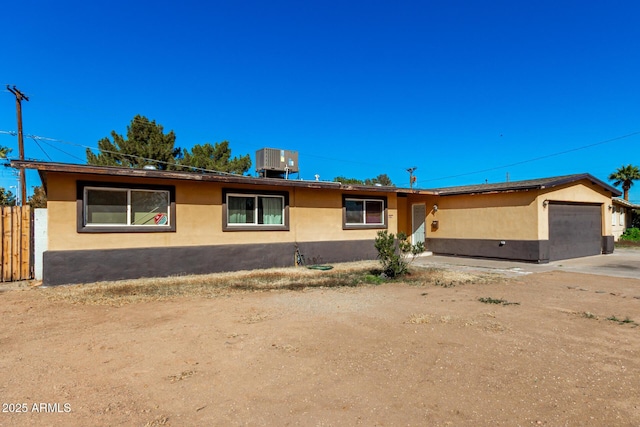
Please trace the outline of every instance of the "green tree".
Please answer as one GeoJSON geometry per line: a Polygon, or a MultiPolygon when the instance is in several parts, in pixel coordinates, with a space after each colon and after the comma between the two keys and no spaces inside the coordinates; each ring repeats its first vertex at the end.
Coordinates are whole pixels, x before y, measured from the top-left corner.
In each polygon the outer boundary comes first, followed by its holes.
{"type": "Polygon", "coordinates": [[[333,179],[333,182],[339,182],[343,184],[360,185],[364,185],[364,182],[361,180],[353,178],[347,178],[342,176],[338,176],[333,179]]]}
{"type": "Polygon", "coordinates": [[[365,180],[365,185],[374,185],[379,184],[383,186],[394,186],[394,185],[391,180],[388,176],[387,174],[381,174],[377,176],[377,177],[365,180]]]}
{"type": "Polygon", "coordinates": [[[12,149],[7,147],[1,146],[0,147],[0,159],[6,159],[7,155],[12,151],[12,149]]]}
{"type": "Polygon", "coordinates": [[[202,145],[197,144],[192,147],[191,151],[184,149],[183,156],[179,163],[182,165],[209,170],[239,174],[245,174],[251,166],[251,159],[249,154],[239,157],[231,157],[231,151],[228,140],[212,145],[209,142],[202,145]]]}
{"type": "Polygon", "coordinates": [[[349,178],[342,176],[335,177],[333,180],[335,182],[339,182],[343,184],[358,185],[365,185],[372,186],[378,184],[385,186],[394,186],[390,178],[385,174],[381,174],[374,178],[368,178],[363,181],[359,179],[353,178],[349,178]]]}
{"type": "Polygon", "coordinates": [[[626,166],[622,166],[609,176],[609,180],[614,181],[613,185],[618,186],[622,185],[622,187],[624,194],[624,199],[628,201],[629,199],[629,190],[633,185],[635,180],[640,180],[640,169],[636,166],[630,164],[626,166]]]}
{"type": "Polygon", "coordinates": [[[16,205],[16,197],[11,191],[7,191],[4,187],[0,187],[0,206],[12,206],[16,205]]]}
{"type": "Polygon", "coordinates": [[[47,208],[47,196],[44,190],[43,186],[36,186],[32,195],[28,197],[28,203],[32,209],[39,208],[47,208]]]}
{"type": "Polygon", "coordinates": [[[631,211],[631,222],[628,227],[635,228],[640,228],[640,209],[636,209],[631,211]]]}
{"type": "Polygon", "coordinates": [[[127,139],[112,130],[111,135],[113,143],[107,136],[98,142],[99,154],[94,154],[90,149],[86,150],[87,164],[103,166],[118,166],[134,168],[141,168],[148,165],[152,165],[162,170],[173,169],[181,154],[181,149],[174,146],[176,137],[173,131],[165,134],[162,126],[140,115],[136,115],[127,128],[127,139]]]}

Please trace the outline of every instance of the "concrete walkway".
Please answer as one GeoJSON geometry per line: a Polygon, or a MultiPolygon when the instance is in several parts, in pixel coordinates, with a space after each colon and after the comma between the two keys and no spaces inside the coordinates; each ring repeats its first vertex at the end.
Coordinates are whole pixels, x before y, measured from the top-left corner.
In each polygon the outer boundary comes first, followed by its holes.
{"type": "Polygon", "coordinates": [[[513,276],[556,270],[615,277],[622,277],[640,279],[640,249],[628,249],[616,249],[613,254],[595,256],[556,261],[545,264],[538,264],[505,260],[484,259],[436,255],[416,258],[414,265],[423,267],[448,268],[468,271],[493,272],[513,276]]]}

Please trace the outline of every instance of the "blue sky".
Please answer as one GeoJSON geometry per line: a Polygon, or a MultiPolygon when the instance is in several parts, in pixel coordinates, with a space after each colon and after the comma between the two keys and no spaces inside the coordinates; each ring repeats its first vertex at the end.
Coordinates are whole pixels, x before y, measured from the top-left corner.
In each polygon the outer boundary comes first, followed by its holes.
{"type": "MultiPolygon", "coordinates": [[[[640,165],[640,28],[637,24],[640,8],[638,1],[443,1],[200,1],[108,2],[20,0],[4,5],[0,36],[4,42],[0,78],[0,144],[14,148],[13,157],[17,157],[17,137],[1,132],[16,131],[15,98],[3,88],[15,85],[31,99],[23,104],[24,133],[52,139],[25,142],[26,158],[84,164],[86,146],[93,147],[113,130],[123,135],[135,114],[144,115],[176,133],[178,147],[229,140],[234,155],[253,154],[264,146],[299,151],[300,178],[331,180],[338,175],[363,179],[386,173],[397,186],[409,186],[408,167],[416,167],[417,186],[426,188],[494,182],[525,179],[588,172],[606,182],[608,174],[624,164],[640,165]]],[[[0,182],[5,188],[18,183],[10,169],[0,171],[0,182]]],[[[640,204],[639,182],[632,189],[630,199],[640,204]]],[[[28,175],[28,187],[40,184],[37,175],[28,175]]]]}

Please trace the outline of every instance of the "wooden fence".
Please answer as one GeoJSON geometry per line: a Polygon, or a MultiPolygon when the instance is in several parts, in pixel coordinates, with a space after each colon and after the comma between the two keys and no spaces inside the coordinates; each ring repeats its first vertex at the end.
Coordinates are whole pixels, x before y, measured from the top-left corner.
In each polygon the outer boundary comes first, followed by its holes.
{"type": "Polygon", "coordinates": [[[2,237],[1,258],[0,263],[1,273],[0,275],[3,282],[33,279],[33,224],[31,207],[27,206],[18,206],[2,207],[1,212],[0,233],[2,237]]]}

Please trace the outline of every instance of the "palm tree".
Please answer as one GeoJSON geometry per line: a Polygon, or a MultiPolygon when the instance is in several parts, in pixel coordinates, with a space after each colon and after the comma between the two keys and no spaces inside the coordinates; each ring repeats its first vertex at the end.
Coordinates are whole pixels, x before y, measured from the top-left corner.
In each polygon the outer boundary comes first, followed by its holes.
{"type": "Polygon", "coordinates": [[[11,148],[0,146],[0,159],[5,159],[7,156],[12,150],[11,148]]]}
{"type": "Polygon", "coordinates": [[[613,186],[620,186],[622,183],[622,188],[624,192],[624,198],[627,202],[629,198],[629,190],[633,184],[633,180],[640,180],[640,170],[637,166],[629,165],[618,168],[614,173],[610,174],[608,179],[614,181],[613,186]]]}

